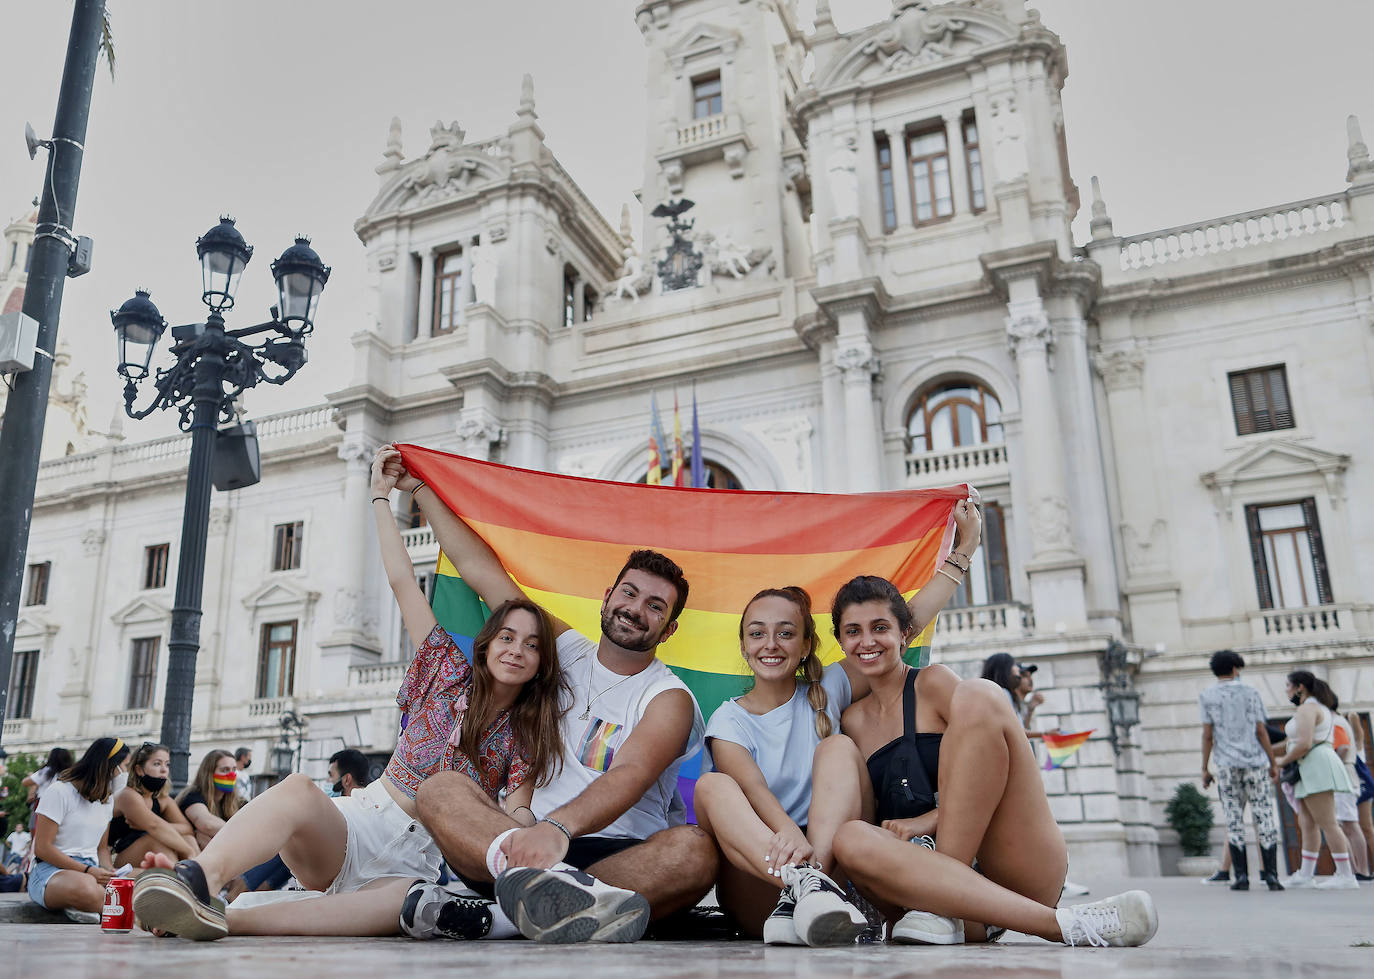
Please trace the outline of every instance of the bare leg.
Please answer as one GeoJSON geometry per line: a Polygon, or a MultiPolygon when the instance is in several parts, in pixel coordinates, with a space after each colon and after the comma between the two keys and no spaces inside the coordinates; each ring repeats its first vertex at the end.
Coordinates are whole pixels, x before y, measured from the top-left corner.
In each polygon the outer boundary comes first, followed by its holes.
{"type": "Polygon", "coordinates": [[[763,859],[773,832],[758,816],[736,782],[726,775],[714,771],[701,776],[695,789],[694,804],[699,828],[713,838],[726,858],[716,884],[717,894],[722,906],[735,920],[746,934],[756,938],[761,936],[764,921],[774,906],[780,889],[780,880],[769,873],[769,866],[763,859]]]}
{"type": "MultiPolygon", "coordinates": [[[[1335,818],[1334,791],[1325,791],[1304,796],[1303,801],[1316,825],[1325,837],[1328,848],[1334,858],[1340,855],[1348,856],[1349,850],[1345,836],[1335,818]]],[[[1305,837],[1303,849],[1307,849],[1305,837]]],[[[1316,850],[1319,848],[1315,845],[1311,849],[1316,850]]]]}
{"type": "Polygon", "coordinates": [[[448,771],[436,773],[421,784],[416,799],[419,818],[440,847],[442,854],[455,869],[470,880],[479,881],[492,880],[486,865],[486,853],[493,839],[502,833],[519,825],[513,818],[497,807],[472,779],[459,772],[448,771]]]}
{"type": "Polygon", "coordinates": [[[240,910],[228,909],[229,932],[234,935],[296,935],[369,937],[399,934],[399,916],[407,891],[417,878],[404,877],[375,880],[354,892],[279,902],[240,910]]]}
{"type": "Polygon", "coordinates": [[[1353,872],[1364,874],[1368,873],[1363,834],[1359,823],[1355,821],[1343,821],[1338,824],[1347,840],[1353,872]]]}
{"type": "Polygon", "coordinates": [[[1320,831],[1304,799],[1295,798],[1295,810],[1298,818],[1301,848],[1304,852],[1319,853],[1321,844],[1320,831]]]}
{"type": "Polygon", "coordinates": [[[854,820],[874,821],[874,793],[863,756],[854,742],[846,735],[833,735],[819,744],[813,757],[813,786],[824,786],[823,792],[813,794],[808,817],[807,833],[814,850],[813,862],[824,872],[833,876],[835,862],[833,849],[835,834],[844,823],[854,820]]]}
{"type": "Polygon", "coordinates": [[[1361,828],[1367,855],[1366,867],[1374,867],[1374,800],[1368,800],[1358,805],[1359,824],[1361,828]]]}
{"type": "Polygon", "coordinates": [[[305,889],[326,890],[342,868],[347,842],[347,823],[335,803],[306,776],[297,772],[252,800],[226,824],[196,860],[204,872],[210,893],[215,895],[227,882],[279,853],[305,889]]]}
{"type": "Polygon", "coordinates": [[[88,873],[81,873],[69,870],[59,870],[49,880],[44,892],[44,902],[49,910],[58,911],[69,909],[99,913],[103,908],[104,888],[88,873]]]}
{"type": "Polygon", "coordinates": [[[137,867],[141,865],[144,857],[150,853],[160,853],[168,857],[171,861],[175,862],[183,858],[164,844],[150,836],[146,834],[121,851],[112,855],[112,862],[116,868],[127,863],[137,867]]]}
{"type": "Polygon", "coordinates": [[[687,825],[667,829],[654,834],[641,844],[588,866],[587,872],[608,884],[636,891],[649,901],[652,920],[693,905],[705,895],[715,881],[719,865],[717,850],[710,837],[698,827],[687,825]]]}

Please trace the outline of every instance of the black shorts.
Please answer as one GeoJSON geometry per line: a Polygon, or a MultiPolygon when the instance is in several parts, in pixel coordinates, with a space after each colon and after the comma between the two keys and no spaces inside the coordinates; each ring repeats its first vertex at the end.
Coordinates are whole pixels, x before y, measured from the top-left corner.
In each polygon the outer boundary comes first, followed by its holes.
{"type": "MultiPolygon", "coordinates": [[[[582,871],[601,861],[645,842],[636,838],[616,838],[592,836],[578,837],[572,841],[563,861],[582,871]]],[[[493,882],[482,880],[474,881],[458,873],[458,878],[467,886],[488,899],[493,898],[493,882]]]]}

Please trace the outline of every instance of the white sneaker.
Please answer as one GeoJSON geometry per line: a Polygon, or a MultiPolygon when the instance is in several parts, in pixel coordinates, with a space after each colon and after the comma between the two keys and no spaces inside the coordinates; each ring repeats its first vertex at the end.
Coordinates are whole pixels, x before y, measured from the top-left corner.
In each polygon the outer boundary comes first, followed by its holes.
{"type": "Polygon", "coordinates": [[[781,890],[777,904],[763,924],[763,943],[769,945],[805,945],[796,931],[794,918],[796,901],[791,887],[785,884],[781,890]]]}
{"type": "Polygon", "coordinates": [[[1348,890],[1359,889],[1359,883],[1353,875],[1337,874],[1317,882],[1312,886],[1317,889],[1348,890]]]}
{"type": "Polygon", "coordinates": [[[805,944],[814,947],[852,945],[868,924],[861,910],[845,898],[844,892],[826,875],[817,869],[806,865],[790,865],[782,868],[783,880],[795,897],[794,926],[798,935],[805,944]]]}
{"type": "Polygon", "coordinates": [[[418,881],[410,887],[404,900],[399,918],[400,930],[409,937],[422,940],[445,938],[461,940],[476,940],[484,938],[489,934],[493,923],[492,907],[494,902],[485,899],[460,897],[437,884],[418,881]]]}
{"type": "Polygon", "coordinates": [[[1096,902],[1061,908],[1056,911],[1056,917],[1061,929],[1063,943],[1070,946],[1084,945],[1106,947],[1127,947],[1143,945],[1153,937],[1158,927],[1158,918],[1152,899],[1148,893],[1140,890],[1133,890],[1096,902]]]}
{"type": "Polygon", "coordinates": [[[912,910],[908,912],[893,925],[890,939],[892,943],[950,945],[963,944],[965,940],[963,921],[928,912],[912,910]]]}
{"type": "Polygon", "coordinates": [[[101,914],[96,912],[90,912],[69,908],[64,910],[65,916],[72,922],[83,924],[99,924],[101,920],[101,914]]]}
{"type": "Polygon", "coordinates": [[[1287,889],[1295,889],[1312,888],[1316,886],[1315,876],[1311,874],[1305,874],[1299,871],[1283,881],[1283,886],[1287,889]]]}
{"type": "Polygon", "coordinates": [[[541,943],[558,944],[589,942],[635,942],[642,936],[648,924],[650,912],[648,901],[639,893],[605,884],[583,871],[527,868],[512,868],[501,873],[495,880],[495,895],[500,908],[525,937],[541,943]]]}

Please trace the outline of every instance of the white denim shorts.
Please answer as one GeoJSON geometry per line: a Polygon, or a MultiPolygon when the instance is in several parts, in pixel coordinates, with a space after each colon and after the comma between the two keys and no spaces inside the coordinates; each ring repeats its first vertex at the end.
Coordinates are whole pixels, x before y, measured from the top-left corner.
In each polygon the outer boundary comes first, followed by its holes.
{"type": "Polygon", "coordinates": [[[437,844],[419,821],[406,814],[379,780],[364,788],[356,789],[348,796],[333,799],[347,823],[347,840],[345,857],[339,873],[325,893],[350,893],[379,878],[396,877],[413,877],[435,882],[439,877],[443,859],[437,844]]]}

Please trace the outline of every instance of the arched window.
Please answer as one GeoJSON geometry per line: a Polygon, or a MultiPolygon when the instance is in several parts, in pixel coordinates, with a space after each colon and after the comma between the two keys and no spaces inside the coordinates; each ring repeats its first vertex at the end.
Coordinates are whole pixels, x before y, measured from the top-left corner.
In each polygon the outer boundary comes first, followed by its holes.
{"type": "Polygon", "coordinates": [[[933,452],[987,443],[1001,443],[1004,439],[999,400],[986,387],[970,379],[943,382],[925,391],[917,400],[908,419],[909,451],[915,453],[933,452]]]}
{"type": "MultiPolygon", "coordinates": [[[[725,466],[707,459],[704,463],[706,479],[706,488],[739,490],[744,488],[736,475],[725,466]]],[[[672,484],[671,467],[670,460],[663,465],[660,474],[660,481],[664,484],[672,484]]],[[[683,462],[684,478],[689,486],[691,464],[690,455],[683,462]]],[[[647,473],[636,481],[642,484],[647,482],[647,473]]]]}

